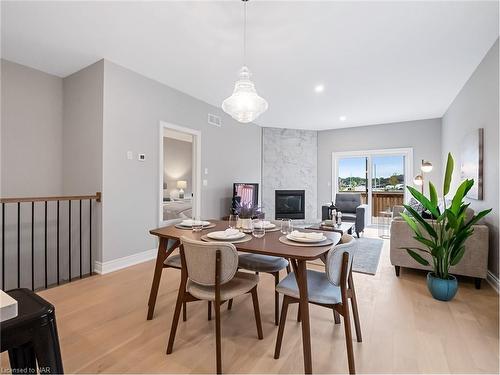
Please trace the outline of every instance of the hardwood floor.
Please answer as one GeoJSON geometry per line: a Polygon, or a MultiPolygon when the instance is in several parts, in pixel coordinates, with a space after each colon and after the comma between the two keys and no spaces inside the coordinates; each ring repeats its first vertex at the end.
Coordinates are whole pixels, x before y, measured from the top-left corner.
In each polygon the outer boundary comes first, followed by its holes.
{"type": "MultiPolygon", "coordinates": [[[[65,371],[71,373],[208,373],[215,372],[215,350],[214,321],[207,322],[206,302],[188,304],[188,322],[180,321],[173,353],[167,356],[165,352],[180,276],[180,271],[169,269],[164,271],[153,321],[146,321],[147,303],[154,265],[152,261],[106,275],[93,277],[41,292],[39,294],[55,305],[65,371]]],[[[452,302],[445,303],[433,300],[426,289],[425,273],[403,269],[398,279],[389,261],[389,247],[386,239],[376,277],[354,273],[363,337],[363,343],[353,341],[357,373],[499,373],[499,331],[498,294],[485,282],[481,290],[474,289],[473,280],[461,279],[458,294],[452,302]]],[[[222,359],[224,373],[301,373],[303,369],[300,325],[295,320],[296,305],[290,307],[280,359],[273,359],[277,328],[274,324],[273,292],[274,281],[272,276],[263,274],[258,288],[264,334],[264,340],[257,340],[251,300],[248,295],[235,300],[231,311],[224,310],[222,314],[222,359]]],[[[310,305],[313,358],[313,372],[318,373],[346,373],[348,368],[343,326],[333,324],[333,316],[330,310],[310,305]]],[[[365,236],[376,236],[377,231],[369,228],[365,236]]],[[[4,369],[8,359],[4,352],[2,359],[4,369]]]]}

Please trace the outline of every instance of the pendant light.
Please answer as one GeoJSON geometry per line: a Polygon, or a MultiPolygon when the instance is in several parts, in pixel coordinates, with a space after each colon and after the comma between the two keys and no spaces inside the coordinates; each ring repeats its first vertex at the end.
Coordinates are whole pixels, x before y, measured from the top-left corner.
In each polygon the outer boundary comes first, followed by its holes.
{"type": "Polygon", "coordinates": [[[232,95],[224,100],[222,104],[222,109],[233,118],[239,122],[244,123],[248,123],[253,121],[264,112],[268,109],[268,102],[257,94],[254,83],[250,80],[251,74],[248,68],[245,64],[246,60],[246,4],[248,0],[242,0],[244,4],[244,21],[243,44],[243,66],[240,70],[238,76],[238,80],[236,81],[232,95]]]}

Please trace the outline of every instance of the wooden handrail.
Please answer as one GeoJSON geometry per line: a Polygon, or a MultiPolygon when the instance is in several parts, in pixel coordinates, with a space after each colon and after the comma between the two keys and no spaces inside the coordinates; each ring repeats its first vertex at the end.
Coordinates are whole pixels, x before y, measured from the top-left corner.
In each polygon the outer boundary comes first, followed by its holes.
{"type": "Polygon", "coordinates": [[[95,199],[97,202],[101,202],[102,195],[101,192],[96,192],[96,195],[87,195],[65,196],[39,197],[34,197],[12,198],[0,198],[0,203],[36,202],[55,201],[83,200],[95,199]]]}

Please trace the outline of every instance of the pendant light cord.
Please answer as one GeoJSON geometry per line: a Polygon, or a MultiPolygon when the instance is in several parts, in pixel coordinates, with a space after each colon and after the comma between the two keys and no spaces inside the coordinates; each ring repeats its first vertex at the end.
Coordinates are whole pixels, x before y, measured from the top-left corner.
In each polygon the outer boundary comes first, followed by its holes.
{"type": "Polygon", "coordinates": [[[243,37],[243,66],[246,66],[246,31],[247,13],[247,1],[249,0],[243,0],[244,6],[244,18],[243,37]]]}

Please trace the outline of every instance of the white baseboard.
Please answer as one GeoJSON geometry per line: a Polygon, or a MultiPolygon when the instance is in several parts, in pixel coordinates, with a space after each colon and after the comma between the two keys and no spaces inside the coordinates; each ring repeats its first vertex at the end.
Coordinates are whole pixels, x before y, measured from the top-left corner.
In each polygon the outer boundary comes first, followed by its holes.
{"type": "Polygon", "coordinates": [[[157,249],[147,250],[139,253],[105,262],[101,262],[97,261],[94,262],[94,272],[101,274],[105,274],[119,270],[128,267],[151,260],[156,258],[157,253],[157,249]]]}
{"type": "Polygon", "coordinates": [[[499,293],[499,278],[489,271],[488,270],[487,277],[487,282],[494,288],[497,293],[499,293]]]}

